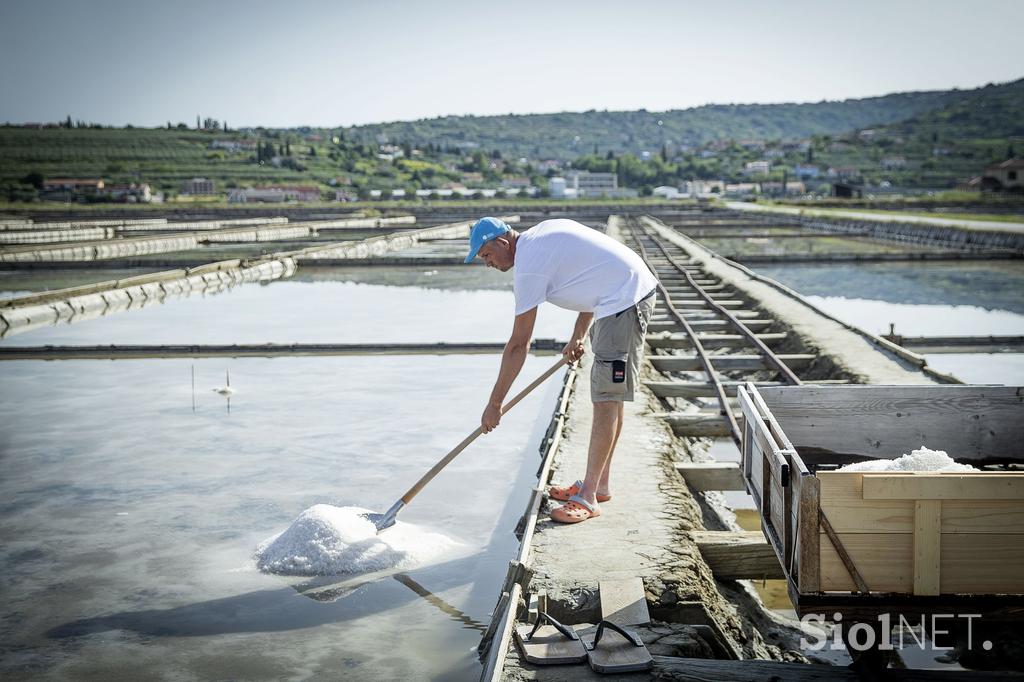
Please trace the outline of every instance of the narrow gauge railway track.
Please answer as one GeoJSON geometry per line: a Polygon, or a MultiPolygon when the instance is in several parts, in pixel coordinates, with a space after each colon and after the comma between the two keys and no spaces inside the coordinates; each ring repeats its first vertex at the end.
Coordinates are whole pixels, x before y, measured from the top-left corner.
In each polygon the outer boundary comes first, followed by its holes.
{"type": "Polygon", "coordinates": [[[648,329],[647,342],[652,352],[649,359],[653,367],[669,377],[664,381],[648,382],[648,387],[667,405],[675,405],[674,400],[685,399],[698,407],[697,411],[672,409],[663,415],[678,436],[712,437],[729,436],[739,446],[742,439],[739,411],[733,406],[736,387],[746,381],[769,385],[798,385],[803,382],[796,372],[810,365],[816,356],[808,354],[781,354],[772,349],[785,341],[788,335],[779,322],[764,317],[748,299],[704,271],[700,263],[679,246],[664,242],[634,219],[626,218],[624,236],[658,278],[659,305],[648,329]]]}

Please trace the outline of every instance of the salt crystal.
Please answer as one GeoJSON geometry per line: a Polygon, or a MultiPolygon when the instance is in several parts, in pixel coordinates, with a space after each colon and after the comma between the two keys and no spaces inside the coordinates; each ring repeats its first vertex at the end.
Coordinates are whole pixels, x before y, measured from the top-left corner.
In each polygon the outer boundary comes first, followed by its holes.
{"type": "Polygon", "coordinates": [[[881,459],[855,463],[836,469],[839,472],[915,471],[956,472],[979,471],[971,466],[955,462],[945,451],[935,450],[923,446],[893,460],[881,459]]]}
{"type": "Polygon", "coordinates": [[[275,574],[308,576],[364,573],[388,569],[406,570],[430,562],[460,546],[457,542],[441,534],[425,531],[412,524],[399,522],[378,535],[375,525],[363,515],[371,513],[368,509],[317,504],[301,513],[287,530],[261,543],[256,550],[257,565],[260,570],[275,574]]]}

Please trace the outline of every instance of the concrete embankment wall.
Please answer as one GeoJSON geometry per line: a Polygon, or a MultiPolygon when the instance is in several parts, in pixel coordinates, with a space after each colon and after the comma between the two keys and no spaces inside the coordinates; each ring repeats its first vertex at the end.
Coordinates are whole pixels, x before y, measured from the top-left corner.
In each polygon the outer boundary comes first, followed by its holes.
{"type": "MultiPolygon", "coordinates": [[[[474,221],[468,221],[453,223],[412,231],[378,236],[363,240],[337,243],[325,246],[316,246],[298,251],[288,252],[290,256],[303,260],[342,259],[360,259],[379,256],[387,252],[409,248],[420,242],[429,240],[466,238],[474,221]]],[[[519,222],[519,215],[500,216],[507,223],[514,224],[519,222]]]]}
{"type": "Polygon", "coordinates": [[[286,225],[268,225],[263,227],[243,228],[231,228],[199,233],[182,233],[111,240],[81,244],[40,247],[25,247],[8,249],[0,252],[0,262],[9,263],[20,262],[87,261],[118,258],[198,249],[201,244],[216,242],[258,242],[293,239],[309,236],[315,232],[309,227],[286,225]]]}
{"type": "Polygon", "coordinates": [[[115,228],[97,227],[88,228],[45,230],[12,230],[0,231],[0,244],[11,245],[57,243],[80,241],[88,241],[110,239],[116,235],[115,228]]]}
{"type": "Polygon", "coordinates": [[[852,233],[881,239],[959,249],[1007,249],[1024,254],[1024,231],[1020,223],[984,221],[976,220],[892,214],[893,215],[861,213],[850,211],[829,215],[793,207],[765,206],[735,202],[727,202],[729,210],[738,210],[750,216],[756,216],[768,223],[795,222],[810,228],[839,234],[852,233]]]}
{"type": "MultiPolygon", "coordinates": [[[[63,320],[74,321],[121,310],[161,299],[168,295],[225,286],[237,283],[292,276],[300,260],[316,261],[322,259],[360,259],[410,247],[425,239],[466,237],[472,224],[468,221],[402,233],[383,235],[359,241],[343,242],[274,254],[266,259],[249,264],[236,260],[210,264],[187,270],[174,270],[121,280],[114,280],[56,291],[44,292],[0,301],[0,335],[7,335],[63,320]]],[[[292,230],[311,231],[308,226],[289,225],[284,227],[269,226],[255,230],[232,230],[222,233],[229,238],[241,233],[259,235],[263,230],[279,234],[292,230]]],[[[169,241],[180,239],[195,240],[194,236],[177,236],[158,238],[169,241]]],[[[506,222],[517,223],[520,217],[513,215],[502,217],[506,222]]],[[[205,240],[213,235],[203,234],[205,240]]],[[[140,239],[144,243],[154,240],[140,239]]]]}
{"type": "Polygon", "coordinates": [[[231,227],[254,226],[285,225],[289,223],[289,218],[281,216],[277,217],[209,220],[170,222],[164,219],[161,224],[140,223],[136,224],[126,224],[118,227],[118,232],[167,231],[216,230],[231,227]]]}
{"type": "Polygon", "coordinates": [[[186,270],[174,270],[32,295],[0,302],[0,336],[7,336],[62,321],[75,322],[154,303],[172,295],[186,295],[193,292],[213,292],[242,283],[273,280],[291,276],[296,270],[295,260],[288,258],[277,258],[245,265],[237,260],[220,262],[186,270]]]}
{"type": "Polygon", "coordinates": [[[123,219],[74,220],[36,223],[32,219],[0,221],[0,231],[37,230],[53,230],[86,229],[103,227],[125,229],[129,228],[148,229],[156,229],[168,223],[166,218],[153,218],[151,219],[123,219]]]}
{"type": "Polygon", "coordinates": [[[910,223],[828,219],[816,217],[802,217],[798,219],[802,225],[818,230],[840,234],[850,233],[894,241],[962,249],[1008,249],[1024,254],[1024,234],[1007,231],[968,229],[949,226],[908,224],[910,223]]]}

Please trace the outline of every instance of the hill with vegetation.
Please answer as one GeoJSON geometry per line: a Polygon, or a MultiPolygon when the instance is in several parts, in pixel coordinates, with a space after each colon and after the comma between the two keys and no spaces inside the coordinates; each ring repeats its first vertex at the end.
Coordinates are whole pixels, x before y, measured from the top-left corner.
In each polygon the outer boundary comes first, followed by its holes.
{"type": "Polygon", "coordinates": [[[745,104],[709,105],[689,109],[658,112],[638,111],[596,111],[524,115],[448,117],[360,126],[347,129],[349,135],[364,142],[403,141],[418,145],[430,143],[444,147],[496,150],[507,156],[520,156],[529,158],[571,160],[585,153],[640,154],[644,151],[657,152],[664,146],[686,149],[724,140],[794,140],[816,135],[837,135],[854,129],[896,122],[941,107],[956,98],[956,90],[894,94],[880,97],[808,104],[745,104]]]}
{"type": "Polygon", "coordinates": [[[147,183],[172,199],[181,193],[183,183],[197,176],[213,180],[220,201],[231,188],[274,185],[318,186],[324,199],[369,197],[374,190],[419,190],[458,186],[491,188],[528,181],[546,192],[547,177],[570,168],[617,173],[620,186],[639,189],[643,195],[658,185],[677,185],[688,179],[721,179],[732,182],[793,180],[810,166],[815,176],[806,178],[807,192],[827,192],[829,182],[837,178],[870,185],[915,188],[947,188],[1024,149],[1024,80],[965,91],[902,93],[875,98],[811,104],[715,105],[675,112],[586,112],[519,116],[457,117],[336,129],[230,129],[209,118],[194,130],[183,124],[161,128],[106,128],[66,122],[41,126],[0,126],[0,201],[38,200],[44,181],[59,178],[103,178],[108,184],[147,183]],[[769,174],[752,175],[744,165],[762,159],[771,163],[769,174]]]}

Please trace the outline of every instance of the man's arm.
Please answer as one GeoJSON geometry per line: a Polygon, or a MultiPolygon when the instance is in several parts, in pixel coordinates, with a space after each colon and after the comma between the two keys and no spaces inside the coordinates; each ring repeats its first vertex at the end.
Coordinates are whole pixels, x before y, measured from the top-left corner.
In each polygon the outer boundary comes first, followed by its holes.
{"type": "Polygon", "coordinates": [[[501,407],[506,396],[522,367],[531,342],[537,311],[537,307],[516,316],[511,336],[504,349],[499,374],[481,419],[481,426],[484,433],[488,433],[498,426],[501,416],[501,407]]]}
{"type": "Polygon", "coordinates": [[[578,316],[575,324],[573,333],[569,341],[563,349],[562,354],[566,358],[567,362],[572,363],[580,359],[584,353],[584,340],[593,318],[593,312],[581,312],[578,316]]]}

